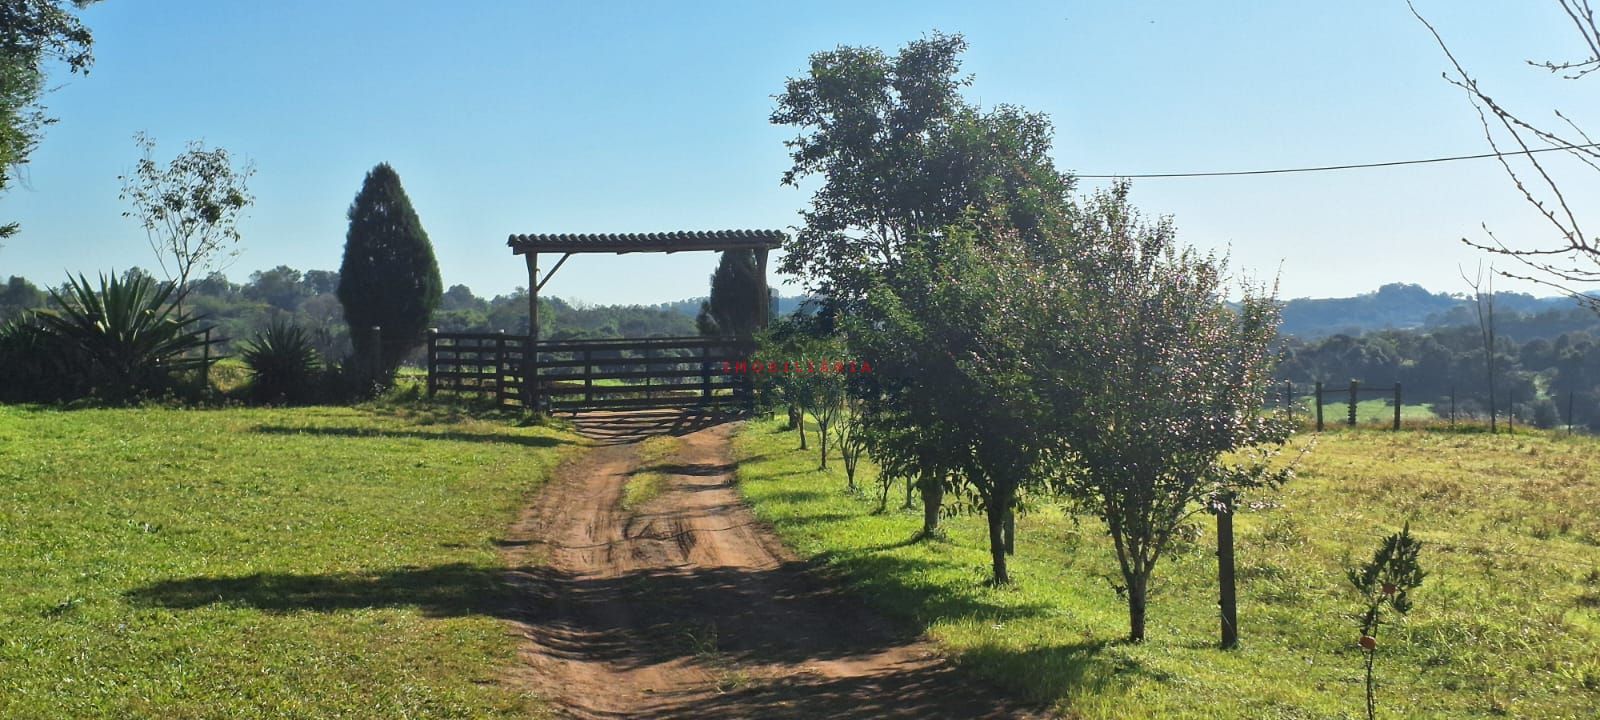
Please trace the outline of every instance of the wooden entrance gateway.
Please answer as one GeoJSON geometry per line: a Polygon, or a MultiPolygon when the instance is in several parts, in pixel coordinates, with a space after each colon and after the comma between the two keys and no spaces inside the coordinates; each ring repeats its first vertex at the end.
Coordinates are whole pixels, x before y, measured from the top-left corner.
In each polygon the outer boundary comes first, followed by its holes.
{"type": "MultiPolygon", "coordinates": [[[[750,376],[727,373],[728,364],[750,357],[754,349],[752,337],[683,337],[596,339],[552,341],[539,339],[538,293],[573,254],[753,250],[762,280],[761,295],[767,297],[766,269],[768,252],[780,246],[786,235],[777,230],[735,230],[731,231],[630,234],[545,234],[509,236],[512,254],[524,256],[529,278],[529,326],[526,334],[429,332],[428,342],[428,392],[476,393],[494,396],[503,407],[561,411],[596,409],[720,406],[748,408],[752,400],[750,376]],[[541,279],[538,263],[540,254],[562,255],[541,279]]],[[[763,324],[770,313],[761,313],[763,324]]]]}

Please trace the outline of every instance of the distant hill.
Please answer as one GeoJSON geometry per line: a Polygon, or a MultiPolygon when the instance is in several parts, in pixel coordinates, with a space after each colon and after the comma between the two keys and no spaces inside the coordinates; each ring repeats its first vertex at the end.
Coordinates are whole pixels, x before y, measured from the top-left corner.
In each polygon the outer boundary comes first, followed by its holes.
{"type": "MultiPolygon", "coordinates": [[[[655,308],[694,317],[698,314],[702,302],[708,299],[705,295],[671,302],[663,303],[653,306],[655,308]]],[[[789,315],[801,306],[810,297],[805,295],[791,296],[784,296],[780,295],[777,299],[777,313],[780,317],[789,315]]]]}
{"type": "MultiPolygon", "coordinates": [[[[1359,335],[1367,332],[1390,329],[1417,329],[1476,324],[1473,302],[1464,294],[1434,293],[1418,285],[1396,283],[1382,286],[1376,291],[1346,298],[1300,298],[1283,303],[1280,333],[1310,340],[1337,334],[1359,335]]],[[[1539,298],[1528,294],[1503,292],[1495,294],[1497,314],[1537,315],[1553,311],[1564,315],[1580,306],[1569,298],[1555,297],[1539,298]]]]}

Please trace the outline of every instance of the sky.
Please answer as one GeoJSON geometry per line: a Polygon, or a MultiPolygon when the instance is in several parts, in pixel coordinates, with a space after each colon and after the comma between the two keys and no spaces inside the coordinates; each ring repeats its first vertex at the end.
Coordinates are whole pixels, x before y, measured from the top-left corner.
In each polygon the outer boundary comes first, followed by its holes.
{"type": "MultiPolygon", "coordinates": [[[[1080,174],[1216,171],[1387,161],[1487,152],[1480,124],[1463,92],[1441,79],[1447,60],[1402,0],[1239,2],[676,2],[523,2],[105,0],[79,13],[95,34],[95,65],[87,77],[55,71],[46,104],[57,119],[14,188],[0,198],[0,218],[23,226],[0,250],[0,273],[55,284],[65,275],[157,266],[142,229],[123,214],[118,178],[139,158],[132,134],[148,131],[164,160],[196,138],[254,162],[254,205],[241,225],[243,253],[226,271],[236,281],[274,265],[335,270],[340,262],[349,206],[367,170],[382,161],[396,168],[433,243],[444,281],[489,297],[528,284],[523,264],[504,245],[509,233],[793,228],[811,192],[779,184],[793,130],[767,122],[785,79],[803,72],[810,54],[844,44],[896,48],[933,30],[962,33],[970,43],[962,68],[974,78],[967,97],[986,106],[1009,102],[1052,117],[1058,167],[1080,174]]],[[[1349,296],[1397,281],[1458,293],[1482,256],[1459,239],[1486,239],[1485,226],[1515,245],[1548,244],[1551,236],[1493,159],[1410,167],[1241,178],[1153,179],[1134,182],[1133,199],[1148,214],[1174,216],[1182,241],[1231,254],[1231,267],[1245,277],[1278,283],[1283,298],[1349,296]]],[[[1555,107],[1600,129],[1600,95],[1523,63],[1578,52],[1553,2],[1416,0],[1491,95],[1545,121],[1555,107]]],[[[544,293],[592,304],[662,302],[706,294],[715,253],[575,256],[546,287],[544,293]]],[[[1569,179],[1578,195],[1594,197],[1593,172],[1569,179]]],[[[1108,182],[1084,179],[1077,190],[1088,193],[1108,182]]],[[[1507,281],[1500,289],[1537,290],[1507,281]]]]}

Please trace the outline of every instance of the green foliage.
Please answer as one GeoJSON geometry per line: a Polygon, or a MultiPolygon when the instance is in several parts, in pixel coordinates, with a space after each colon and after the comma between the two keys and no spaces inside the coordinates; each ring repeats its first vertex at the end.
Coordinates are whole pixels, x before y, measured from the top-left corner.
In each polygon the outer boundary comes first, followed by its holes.
{"type": "Polygon", "coordinates": [[[1374,663],[1377,652],[1377,636],[1383,608],[1387,607],[1402,616],[1412,609],[1409,593],[1421,586],[1425,574],[1418,561],[1421,543],[1411,535],[1408,521],[1399,532],[1385,537],[1371,560],[1361,566],[1347,569],[1347,579],[1363,599],[1365,607],[1361,617],[1361,634],[1359,643],[1365,659],[1366,681],[1366,709],[1369,720],[1376,719],[1376,709],[1374,663]]]}
{"type": "Polygon", "coordinates": [[[710,280],[710,295],[696,319],[697,328],[702,335],[724,335],[746,338],[753,337],[765,318],[767,307],[762,298],[766,293],[765,278],[761,275],[754,250],[722,251],[718,265],[710,280]]]}
{"type": "MultiPolygon", "coordinates": [[[[89,30],[57,0],[0,0],[0,193],[7,188],[17,169],[28,162],[31,153],[41,140],[44,128],[56,120],[47,116],[38,100],[47,92],[45,66],[50,61],[63,62],[70,72],[86,74],[93,61],[91,50],[93,39],[89,30]]],[[[19,229],[16,223],[0,223],[0,238],[11,236],[19,229]]],[[[82,7],[94,0],[75,0],[72,4],[82,7]]]]}
{"type": "Polygon", "coordinates": [[[442,284],[431,244],[394,169],[382,162],[369,172],[349,211],[349,225],[337,293],[343,308],[357,357],[365,358],[376,349],[382,379],[390,377],[406,354],[422,341],[431,317],[441,300],[442,284]],[[380,347],[373,349],[371,327],[382,328],[380,347]]]}
{"type": "Polygon", "coordinates": [[[811,55],[808,74],[788,80],[770,122],[794,127],[801,134],[787,142],[794,165],[783,175],[783,183],[796,186],[809,175],[824,176],[803,217],[804,225],[786,246],[780,271],[796,275],[846,309],[852,311],[880,271],[894,262],[905,246],[941,232],[976,210],[980,215],[994,211],[1028,239],[1061,229],[1072,180],[1056,171],[1049,155],[1051,127],[1047,117],[1002,104],[986,112],[962,99],[960,91],[971,79],[960,75],[960,54],[967,46],[960,35],[935,34],[907,44],[892,58],[874,47],[843,47],[811,55]]]}
{"type": "Polygon", "coordinates": [[[54,365],[67,376],[62,385],[72,387],[67,396],[50,399],[91,395],[116,402],[172,389],[176,374],[202,367],[201,351],[207,343],[198,318],[179,312],[172,303],[177,287],[141,275],[126,279],[101,275],[96,289],[81,275],[69,278],[64,288],[50,290],[54,307],[37,313],[41,340],[60,361],[54,365]]]}
{"type": "MultiPolygon", "coordinates": [[[[1210,537],[1202,537],[1193,551],[1169,554],[1153,587],[1148,643],[1127,644],[1127,602],[1111,585],[1121,575],[1112,541],[1099,517],[1041,494],[1030,494],[1031,512],[1019,515],[1013,584],[1000,589],[974,580],[989,564],[988,528],[983,517],[946,517],[942,540],[913,542],[922,527],[920,513],[879,511],[877,499],[847,494],[843,468],[817,471],[814,453],[797,451],[781,419],[747,424],[734,441],[738,488],[757,514],[803,559],[821,563],[875,610],[940,644],[941,653],[1009,695],[1046,705],[1057,714],[1082,720],[1344,718],[1360,715],[1351,693],[1361,685],[1350,587],[1344,578],[1352,553],[1365,560],[1387,530],[1374,534],[1398,509],[1425,531],[1428,589],[1403,622],[1385,625],[1383,691],[1387,716],[1398,718],[1593,718],[1600,711],[1600,440],[1521,430],[1513,437],[1435,432],[1347,431],[1326,435],[1297,466],[1296,482],[1252,493],[1236,510],[1241,651],[1217,652],[1217,566],[1210,537]]],[[[877,468],[863,460],[864,484],[873,484],[877,468]]]]}
{"type": "Polygon", "coordinates": [[[303,328],[280,320],[275,320],[243,347],[240,356],[251,372],[251,392],[257,400],[269,402],[303,402],[309,400],[319,378],[320,360],[311,337],[303,328]]]}
{"type": "Polygon", "coordinates": [[[1213,495],[1276,485],[1289,477],[1289,469],[1273,466],[1274,448],[1286,440],[1291,429],[1276,417],[1259,412],[1270,384],[1277,317],[1275,302],[1246,287],[1238,310],[1225,308],[1225,267],[1220,259],[1178,246],[1170,220],[1146,222],[1128,202],[1127,184],[1093,195],[1077,213],[1075,241],[1059,247],[1063,259],[1059,269],[1041,265],[1025,290],[1038,294],[1024,302],[1020,325],[1040,328],[1030,338],[1038,343],[1023,354],[1034,362],[1036,386],[1065,465],[1061,486],[1104,519],[1113,539],[1129,603],[1131,640],[1143,640],[1149,578],[1187,514],[1213,495]]]}
{"type": "Polygon", "coordinates": [[[229,153],[223,148],[207,149],[203,141],[190,141],[185,150],[162,167],[153,158],[155,141],[143,131],[133,137],[142,154],[132,175],[119,177],[122,183],[121,197],[133,207],[122,215],[139,221],[163,271],[177,283],[178,293],[176,300],[180,308],[191,278],[238,254],[239,233],[236,225],[245,209],[254,201],[246,186],[255,169],[247,162],[236,167],[229,153]]]}

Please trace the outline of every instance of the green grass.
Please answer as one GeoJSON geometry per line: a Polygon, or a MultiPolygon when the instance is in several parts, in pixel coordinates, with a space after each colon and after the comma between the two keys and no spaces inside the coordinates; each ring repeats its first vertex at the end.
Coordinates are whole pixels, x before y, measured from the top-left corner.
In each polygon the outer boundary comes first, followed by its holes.
{"type": "MultiPolygon", "coordinates": [[[[1394,414],[1394,407],[1390,399],[1375,398],[1360,400],[1357,404],[1357,425],[1392,425],[1394,414]]],[[[1345,397],[1325,393],[1323,410],[1325,426],[1342,425],[1348,420],[1348,403],[1345,397]]],[[[1401,410],[1402,423],[1437,422],[1440,418],[1435,414],[1432,404],[1403,404],[1401,410]]],[[[1306,419],[1314,426],[1315,410],[1315,399],[1307,397],[1302,399],[1296,410],[1296,420],[1306,419]]]]}
{"type": "Polygon", "coordinates": [[[514,657],[515,640],[497,618],[506,612],[496,540],[574,437],[557,430],[481,421],[450,411],[391,405],[349,408],[184,410],[155,408],[67,411],[0,408],[0,718],[281,718],[515,718],[540,709],[536,700],[496,682],[514,657]]]}
{"type": "MultiPolygon", "coordinates": [[[[824,561],[880,610],[930,634],[959,662],[1016,694],[1083,718],[1346,718],[1364,716],[1356,609],[1341,568],[1371,554],[1378,539],[1408,517],[1425,544],[1421,561],[1431,573],[1415,596],[1416,610],[1379,634],[1380,715],[1384,717],[1485,717],[1596,718],[1600,706],[1600,442],[1558,436],[1363,430],[1324,433],[1290,486],[1248,499],[1237,520],[1242,648],[1218,651],[1213,520],[1200,515],[1197,538],[1158,568],[1147,643],[1126,645],[1126,611],[1112,584],[1119,580],[1103,525],[1035,496],[1036,512],[1020,517],[1012,587],[989,588],[987,546],[977,517],[947,519],[947,540],[911,542],[921,520],[918,511],[871,514],[876,502],[846,494],[842,470],[816,471],[816,451],[796,452],[794,434],[764,421],[747,426],[735,443],[741,490],[762,517],[802,554],[824,561]]],[[[875,472],[863,471],[870,492],[875,472]]]]}
{"type": "Polygon", "coordinates": [[[632,474],[625,483],[622,504],[625,509],[633,510],[659,496],[666,484],[666,476],[654,468],[675,454],[681,442],[677,436],[659,436],[645,440],[639,444],[639,470],[632,474]]]}

